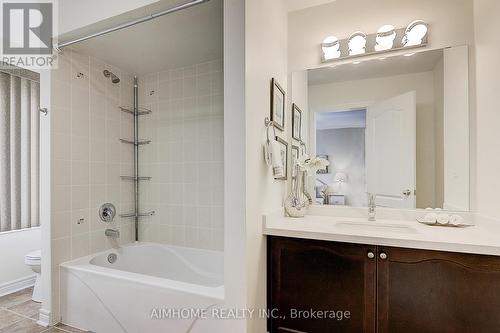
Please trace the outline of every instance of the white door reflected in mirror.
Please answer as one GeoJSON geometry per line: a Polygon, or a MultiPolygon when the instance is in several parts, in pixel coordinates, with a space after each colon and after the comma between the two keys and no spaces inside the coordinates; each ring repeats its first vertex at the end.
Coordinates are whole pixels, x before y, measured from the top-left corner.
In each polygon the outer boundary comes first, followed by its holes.
{"type": "Polygon", "coordinates": [[[376,195],[376,204],[383,207],[412,209],[416,208],[416,199],[414,195],[405,195],[406,189],[415,189],[416,185],[416,90],[375,103],[367,108],[366,135],[366,170],[367,192],[376,195]]]}

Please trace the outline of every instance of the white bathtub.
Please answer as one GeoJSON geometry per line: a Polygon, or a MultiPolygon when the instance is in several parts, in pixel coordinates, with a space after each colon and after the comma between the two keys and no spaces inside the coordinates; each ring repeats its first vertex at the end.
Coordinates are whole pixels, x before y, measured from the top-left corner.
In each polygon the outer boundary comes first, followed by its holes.
{"type": "Polygon", "coordinates": [[[149,243],[133,243],[120,248],[106,251],[61,264],[60,279],[62,322],[83,329],[99,333],[167,332],[172,333],[203,332],[204,319],[192,318],[158,318],[153,309],[207,309],[222,303],[224,291],[223,286],[223,252],[179,247],[149,243]],[[116,254],[117,260],[113,263],[108,262],[108,254],[116,254]]]}

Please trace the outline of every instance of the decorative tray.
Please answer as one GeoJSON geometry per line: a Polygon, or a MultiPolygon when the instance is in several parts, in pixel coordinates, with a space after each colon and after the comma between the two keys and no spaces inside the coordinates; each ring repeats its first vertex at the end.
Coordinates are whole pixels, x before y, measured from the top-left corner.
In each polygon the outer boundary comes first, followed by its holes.
{"type": "Polygon", "coordinates": [[[423,218],[416,218],[416,221],[420,223],[432,226],[451,227],[459,228],[468,227],[474,226],[474,224],[463,222],[456,224],[449,223],[445,224],[439,223],[436,221],[432,221],[426,220],[423,218]]]}

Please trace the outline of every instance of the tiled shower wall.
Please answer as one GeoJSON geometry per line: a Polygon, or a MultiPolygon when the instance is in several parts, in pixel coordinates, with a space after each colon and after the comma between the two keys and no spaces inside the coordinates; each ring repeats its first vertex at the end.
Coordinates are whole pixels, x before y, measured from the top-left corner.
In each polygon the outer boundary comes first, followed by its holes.
{"type": "Polygon", "coordinates": [[[133,134],[133,120],[131,115],[120,112],[118,105],[130,105],[132,101],[132,76],[121,71],[96,59],[66,49],[59,59],[59,69],[52,71],[50,116],[51,122],[51,187],[52,199],[51,206],[53,291],[54,313],[57,319],[59,306],[59,279],[58,266],[62,262],[115,246],[104,234],[105,227],[119,228],[121,232],[120,243],[127,243],[133,240],[133,221],[116,218],[114,223],[108,225],[99,220],[98,209],[103,202],[111,202],[116,205],[118,212],[130,210],[133,206],[133,186],[131,182],[122,181],[119,176],[131,174],[133,169],[133,153],[132,146],[121,143],[120,138],[131,138],[133,134]],[[102,74],[104,69],[111,70],[122,79],[119,84],[114,84],[102,74]]]}
{"type": "Polygon", "coordinates": [[[141,138],[153,140],[151,144],[140,148],[140,175],[153,177],[151,182],[142,184],[140,202],[143,210],[154,210],[157,214],[140,222],[140,240],[200,248],[219,250],[223,249],[223,83],[222,60],[215,60],[187,67],[170,70],[139,77],[139,104],[153,110],[152,115],[142,116],[139,129],[141,138]]]}

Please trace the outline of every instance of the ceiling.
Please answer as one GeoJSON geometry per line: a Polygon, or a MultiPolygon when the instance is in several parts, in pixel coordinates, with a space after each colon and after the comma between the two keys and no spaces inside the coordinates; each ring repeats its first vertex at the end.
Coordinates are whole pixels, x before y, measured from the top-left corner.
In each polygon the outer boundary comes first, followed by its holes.
{"type": "MultiPolygon", "coordinates": [[[[211,1],[170,14],[118,31],[75,44],[71,47],[77,51],[93,56],[121,69],[137,75],[149,73],[167,69],[183,67],[198,63],[223,58],[223,0],[211,0],[211,1]]],[[[61,36],[60,40],[63,41],[95,32],[172,7],[177,4],[186,2],[169,0],[159,2],[154,5],[143,8],[91,26],[78,32],[79,36],[71,35],[61,36]]]]}
{"type": "Polygon", "coordinates": [[[337,0],[287,0],[288,11],[295,11],[305,9],[311,7],[317,6],[336,1],[337,0]]]}
{"type": "Polygon", "coordinates": [[[334,67],[325,67],[308,71],[308,85],[315,85],[340,82],[367,79],[431,71],[435,68],[436,64],[443,58],[443,50],[434,50],[415,53],[413,56],[408,57],[401,55],[388,57],[384,59],[375,59],[361,62],[357,64],[352,63],[339,65],[334,67]]]}

